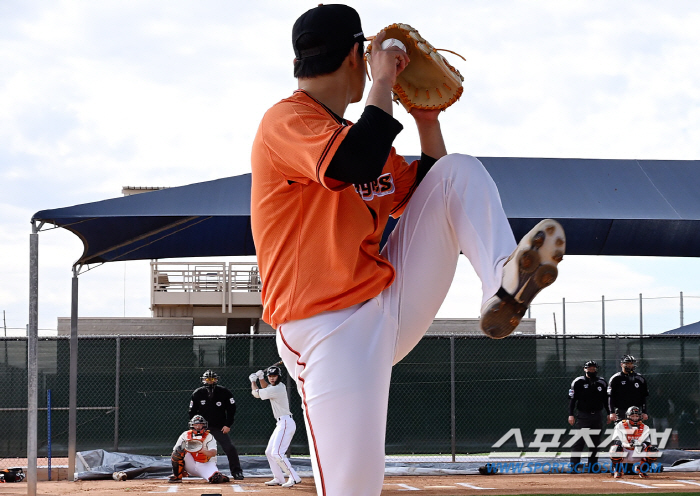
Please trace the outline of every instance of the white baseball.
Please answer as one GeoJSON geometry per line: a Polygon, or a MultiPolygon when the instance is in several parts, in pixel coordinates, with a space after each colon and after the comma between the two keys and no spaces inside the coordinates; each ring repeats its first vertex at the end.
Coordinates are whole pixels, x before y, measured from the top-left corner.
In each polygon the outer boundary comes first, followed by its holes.
{"type": "Polygon", "coordinates": [[[404,44],[399,40],[397,39],[391,38],[383,41],[381,45],[381,49],[386,49],[390,47],[395,46],[399,48],[404,51],[406,51],[406,48],[404,44]]]}

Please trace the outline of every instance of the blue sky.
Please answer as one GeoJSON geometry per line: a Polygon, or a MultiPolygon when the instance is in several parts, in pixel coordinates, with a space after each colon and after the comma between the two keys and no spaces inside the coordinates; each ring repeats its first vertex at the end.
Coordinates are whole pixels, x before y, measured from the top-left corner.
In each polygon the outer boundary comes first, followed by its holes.
{"type": "MultiPolygon", "coordinates": [[[[122,186],[173,186],[249,172],[250,146],[263,111],[297,87],[292,74],[291,27],[296,17],[319,2],[283,1],[58,1],[52,2],[5,0],[0,3],[0,293],[0,310],[6,310],[7,327],[21,329],[27,324],[29,219],[35,211],[120,196],[122,186]]],[[[441,117],[449,151],[489,156],[636,159],[699,159],[700,133],[700,29],[700,5],[692,1],[439,1],[429,2],[350,1],[361,15],[365,32],[371,34],[396,21],[410,24],[437,47],[457,51],[468,59],[447,58],[465,77],[463,98],[441,117]]],[[[599,301],[602,296],[620,301],[606,305],[608,332],[639,332],[638,301],[639,292],[651,300],[643,302],[646,331],[657,332],[679,326],[679,292],[684,291],[685,324],[700,320],[700,261],[691,259],[571,256],[560,267],[560,280],[537,299],[532,312],[544,332],[553,331],[553,312],[561,329],[561,301],[599,301]]],[[[81,316],[149,316],[148,262],[129,262],[103,266],[81,277],[81,316]]],[[[57,316],[69,316],[71,266],[83,249],[73,234],[57,229],[40,235],[40,329],[55,329],[57,316]]],[[[438,318],[478,316],[479,284],[464,259],[438,318]]],[[[600,303],[567,305],[567,332],[597,332],[601,327],[600,303]]],[[[398,108],[394,115],[406,125],[394,144],[401,154],[419,154],[417,135],[408,115],[398,108]]],[[[345,116],[355,120],[363,108],[357,103],[345,116]]]]}

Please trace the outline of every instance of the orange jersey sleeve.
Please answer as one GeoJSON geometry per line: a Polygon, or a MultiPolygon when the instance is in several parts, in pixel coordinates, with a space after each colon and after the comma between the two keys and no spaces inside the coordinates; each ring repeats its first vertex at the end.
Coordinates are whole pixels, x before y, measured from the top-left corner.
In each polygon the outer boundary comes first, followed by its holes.
{"type": "Polygon", "coordinates": [[[299,91],[292,98],[286,99],[271,108],[261,123],[260,138],[268,156],[269,162],[278,173],[289,181],[305,184],[314,181],[326,187],[325,174],[328,166],[349,128],[340,121],[327,109],[305,92],[299,91]]]}

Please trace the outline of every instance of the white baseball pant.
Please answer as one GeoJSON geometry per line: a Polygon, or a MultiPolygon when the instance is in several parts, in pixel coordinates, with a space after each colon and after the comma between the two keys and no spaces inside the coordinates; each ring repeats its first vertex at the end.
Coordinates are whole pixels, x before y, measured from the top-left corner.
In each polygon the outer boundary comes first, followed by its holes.
{"type": "Polygon", "coordinates": [[[483,302],[495,294],[501,284],[502,266],[516,245],[495,184],[479,160],[467,155],[449,155],[438,160],[418,187],[382,252],[396,269],[396,279],[392,285],[374,298],[346,309],[326,312],[304,319],[284,323],[277,328],[277,346],[281,357],[298,384],[303,406],[318,496],[378,496],[382,489],[384,474],[384,447],[391,368],[414,348],[431,324],[451,285],[460,251],[466,255],[482,283],[483,302]]]}
{"type": "Polygon", "coordinates": [[[293,468],[286,454],[296,429],[296,423],[290,415],[281,416],[277,422],[276,427],[269,440],[265,453],[269,463],[272,472],[275,479],[281,482],[284,481],[285,474],[289,474],[295,481],[299,480],[299,477],[293,468]]]}
{"type": "Polygon", "coordinates": [[[184,458],[184,462],[185,470],[192,476],[198,476],[208,480],[218,469],[216,463],[216,457],[212,457],[209,461],[203,463],[195,461],[191,453],[187,452],[184,458]]]}

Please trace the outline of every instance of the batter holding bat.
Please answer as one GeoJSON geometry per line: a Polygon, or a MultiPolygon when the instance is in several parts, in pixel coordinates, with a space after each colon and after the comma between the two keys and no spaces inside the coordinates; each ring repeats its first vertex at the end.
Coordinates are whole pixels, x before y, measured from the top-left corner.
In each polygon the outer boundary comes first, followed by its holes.
{"type": "MultiPolygon", "coordinates": [[[[262,281],[263,319],[277,330],[277,351],[300,388],[317,494],[329,496],[378,496],[382,490],[385,461],[384,446],[391,370],[424,336],[449,290],[461,251],[469,260],[482,283],[481,330],[492,338],[504,338],[515,329],[536,293],[553,282],[565,250],[564,229],[554,220],[542,220],[517,246],[493,180],[475,157],[447,153],[438,118],[445,106],[422,103],[410,105],[401,100],[415,122],[420,141],[421,159],[409,164],[391,145],[403,127],[393,116],[392,92],[398,94],[399,75],[421,56],[439,60],[429,43],[404,41],[405,51],[396,44],[384,44],[386,33],[382,30],[373,41],[368,58],[372,81],[362,116],[353,124],[343,117],[349,104],[362,101],[365,88],[364,37],[358,12],[344,5],[321,5],[303,14],[294,24],[292,34],[298,90],[266,111],[253,144],[251,220],[262,281]],[[379,246],[389,216],[401,218],[381,251],[379,246]]],[[[440,86],[416,93],[423,99],[454,90],[455,77],[440,86]]],[[[417,91],[403,89],[406,98],[417,91]]]]}
{"type": "Polygon", "coordinates": [[[281,370],[276,364],[267,368],[266,374],[261,369],[249,376],[253,396],[262,400],[269,400],[277,423],[268,443],[265,453],[274,478],[264,484],[271,486],[291,487],[301,482],[301,479],[293,468],[286,454],[296,429],[296,425],[290,410],[286,387],[281,380],[281,370]],[[288,481],[284,481],[284,474],[288,474],[288,481]]]}

